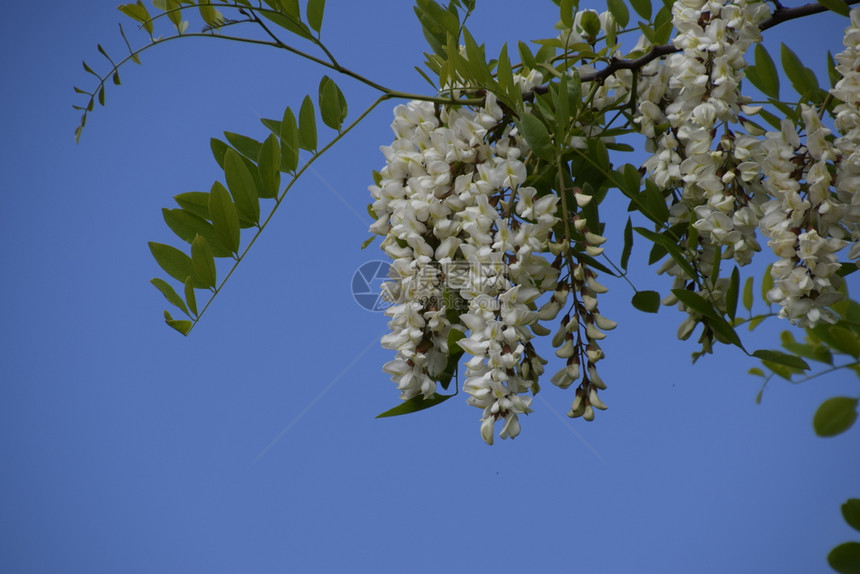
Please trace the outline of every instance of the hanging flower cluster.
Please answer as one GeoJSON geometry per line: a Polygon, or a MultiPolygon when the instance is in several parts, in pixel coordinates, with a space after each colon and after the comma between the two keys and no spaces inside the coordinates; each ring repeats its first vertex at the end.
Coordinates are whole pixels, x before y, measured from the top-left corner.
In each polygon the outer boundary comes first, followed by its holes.
{"type": "MultiPolygon", "coordinates": [[[[468,403],[481,409],[481,436],[491,444],[499,421],[502,439],[520,434],[520,415],[528,414],[546,361],[535,352],[533,337],[551,334],[556,356],[563,362],[549,380],[561,389],[577,385],[568,416],[594,419],[594,409],[606,409],[597,392],[606,388],[595,366],[604,356],[600,342],[616,324],[599,313],[597,297],[606,290],[586,261],[601,254],[605,238],[593,232],[582,210],[593,198],[577,189],[543,193],[526,183],[531,174],[530,151],[513,118],[488,91],[483,106],[442,106],[417,101],[395,108],[395,142],[382,149],[387,161],[371,191],[376,220],[370,230],[384,237],[382,248],[393,260],[392,280],[385,286],[394,303],[387,311],[391,331],[381,342],[397,354],[385,367],[405,399],[434,397],[438,382],[449,380],[461,352],[466,352],[464,389],[468,403]],[[553,330],[540,324],[562,317],[553,330]]],[[[589,138],[614,143],[603,124],[603,111],[635,101],[633,122],[645,137],[650,155],[642,167],[669,202],[669,226],[685,230],[682,248],[688,267],[671,258],[658,271],[674,277],[673,288],[695,292],[723,312],[730,281],[717,273],[720,258],[746,266],[760,249],[759,231],[778,258],[771,271],[775,283],[768,296],[792,322],[805,326],[837,319],[829,307],[841,297],[834,278],[840,265],[836,254],[849,245],[848,260],[860,259],[860,71],[860,10],[854,10],[837,69],[843,77],[830,94],[837,99],[835,128],[842,134],[835,138],[813,107],[802,107],[800,132],[788,118],[777,132],[767,132],[748,118],[758,112],[740,92],[746,66],[744,53],[761,38],[760,25],[770,12],[759,0],[680,0],[672,6],[675,54],[648,62],[639,71],[619,70],[589,88],[585,112],[570,120],[565,146],[587,150],[589,138]]],[[[615,54],[617,26],[611,14],[581,11],[558,38],[559,45],[570,50],[603,34],[615,54]]],[[[675,304],[688,313],[677,334],[687,339],[703,317],[670,294],[662,303],[675,304]]],[[[516,77],[527,107],[544,80],[536,71],[516,77]]],[[[458,76],[449,87],[456,98],[470,92],[458,76]]],[[[645,53],[652,46],[643,36],[633,51],[645,53]]],[[[575,69],[580,75],[597,73],[587,63],[575,69]]]]}
{"type": "MultiPolygon", "coordinates": [[[[531,413],[531,400],[547,361],[537,353],[530,339],[551,332],[538,321],[555,319],[564,307],[569,306],[555,339],[565,366],[551,381],[563,388],[582,378],[570,414],[593,419],[593,407],[606,408],[595,390],[606,388],[593,365],[604,356],[597,342],[614,323],[598,314],[596,296],[607,289],[596,282],[596,274],[579,262],[563,277],[562,272],[575,258],[555,228],[570,224],[586,235],[582,248],[598,254],[603,238],[588,231],[585,218],[562,222],[557,194],[539,195],[534,187],[523,185],[529,173],[524,159],[529,149],[512,121],[490,93],[483,107],[435,107],[432,103],[414,102],[396,107],[392,127],[397,139],[382,150],[387,161],[371,191],[376,220],[370,231],[385,236],[380,247],[392,258],[393,280],[382,286],[394,303],[387,311],[391,332],[382,339],[383,347],[396,351],[396,357],[384,366],[401,392],[401,398],[432,397],[457,347],[467,354],[464,388],[468,404],[482,409],[481,436],[492,445],[496,422],[501,422],[500,438],[515,438],[520,432],[519,415],[531,413]],[[576,290],[573,303],[567,306],[571,290],[576,290]],[[586,367],[580,376],[580,363],[586,367]]],[[[517,78],[524,91],[532,90],[533,79],[517,78]]],[[[578,193],[575,200],[584,206],[592,198],[578,193]]]]}
{"type": "MultiPolygon", "coordinates": [[[[804,327],[821,321],[835,322],[836,316],[828,307],[842,297],[830,279],[839,267],[836,253],[853,241],[849,257],[853,262],[860,254],[857,242],[858,183],[855,153],[857,142],[857,41],[856,14],[846,34],[846,50],[838,58],[843,78],[831,93],[845,103],[838,105],[836,126],[846,135],[833,142],[815,110],[804,106],[802,115],[805,144],[790,120],[783,120],[782,131],[765,134],[741,115],[757,113],[739,93],[747,49],[760,39],[759,22],[770,13],[763,2],[692,0],[673,4],[673,23],[678,32],[673,44],[682,50],[663,62],[653,61],[642,69],[638,90],[637,125],[649,139],[653,155],[643,164],[660,188],[677,190],[672,198],[670,225],[690,221],[698,234],[698,243],[687,252],[688,260],[702,273],[695,291],[723,310],[728,281],[712,274],[716,256],[746,265],[761,248],[756,238],[757,230],[769,239],[768,245],[779,258],[771,272],[775,285],[767,297],[781,306],[780,315],[804,327]],[[730,128],[734,123],[746,128],[746,135],[730,128]],[[832,181],[830,170],[833,165],[838,176],[832,181]]],[[[674,288],[693,288],[693,279],[672,259],[659,270],[675,277],[674,288]]],[[[689,316],[679,328],[679,337],[687,338],[701,317],[687,308],[689,316]]],[[[672,295],[664,303],[678,303],[672,295]]]]}

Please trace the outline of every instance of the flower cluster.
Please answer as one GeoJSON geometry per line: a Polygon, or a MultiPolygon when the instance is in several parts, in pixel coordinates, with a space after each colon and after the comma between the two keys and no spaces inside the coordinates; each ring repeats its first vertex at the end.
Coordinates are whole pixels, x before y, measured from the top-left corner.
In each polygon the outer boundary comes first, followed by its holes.
{"type": "MultiPolygon", "coordinates": [[[[520,432],[519,415],[527,414],[546,362],[536,351],[530,339],[550,332],[537,321],[553,319],[560,313],[572,288],[578,290],[572,321],[569,313],[562,322],[565,342],[557,354],[569,363],[552,381],[564,388],[580,377],[573,367],[584,359],[587,368],[572,411],[593,419],[592,407],[605,408],[593,389],[605,388],[593,366],[603,355],[596,341],[615,324],[597,313],[595,296],[607,289],[595,281],[595,273],[580,263],[568,278],[560,275],[566,261],[574,260],[553,229],[564,224],[559,217],[559,196],[524,185],[529,172],[523,160],[528,149],[511,118],[507,117],[491,93],[482,107],[436,107],[431,103],[413,101],[395,108],[395,142],[382,149],[387,161],[371,191],[375,221],[370,230],[384,236],[381,247],[392,260],[393,279],[382,286],[395,303],[386,310],[391,332],[382,338],[383,347],[396,351],[396,357],[384,366],[401,392],[401,399],[435,396],[437,383],[453,376],[459,349],[467,353],[464,389],[469,404],[482,409],[481,436],[492,445],[496,422],[501,422],[500,438],[515,438],[520,432]],[[579,317],[585,335],[578,337],[579,317]]],[[[583,248],[596,256],[604,239],[588,230],[583,218],[570,223],[583,235],[583,248]]],[[[533,79],[520,79],[523,90],[533,89],[533,79]]],[[[591,197],[577,192],[576,201],[584,206],[591,197]]]]}
{"type": "MultiPolygon", "coordinates": [[[[850,261],[860,256],[858,225],[860,174],[860,157],[855,155],[860,134],[858,119],[858,50],[857,14],[846,32],[846,50],[837,57],[843,78],[831,93],[838,100],[836,127],[845,135],[834,141],[814,108],[804,107],[801,116],[804,142],[791,120],[784,120],[781,131],[766,133],[741,114],[756,114],[758,109],[747,106],[738,89],[743,76],[744,52],[760,38],[759,23],[769,12],[762,2],[690,0],[673,4],[673,23],[678,32],[673,44],[682,50],[663,62],[653,61],[641,71],[637,123],[642,133],[649,137],[653,154],[643,165],[662,189],[673,190],[670,225],[690,221],[698,236],[696,244],[687,243],[686,257],[701,276],[691,277],[672,259],[659,270],[675,277],[674,287],[692,289],[723,310],[727,281],[711,275],[717,256],[745,266],[761,248],[755,236],[760,230],[778,259],[771,269],[774,285],[767,298],[781,306],[781,315],[803,326],[836,319],[829,307],[841,297],[832,279],[839,266],[836,253],[851,242],[850,261]],[[730,125],[740,125],[748,133],[740,133],[730,125]]],[[[679,337],[687,338],[700,317],[688,308],[689,318],[680,326],[679,337]]],[[[663,303],[678,303],[671,295],[663,303]]]]}

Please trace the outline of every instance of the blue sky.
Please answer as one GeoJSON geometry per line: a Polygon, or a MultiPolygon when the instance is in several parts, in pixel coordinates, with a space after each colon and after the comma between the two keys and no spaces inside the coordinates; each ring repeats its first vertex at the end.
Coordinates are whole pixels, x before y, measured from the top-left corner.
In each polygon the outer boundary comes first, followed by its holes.
{"type": "MultiPolygon", "coordinates": [[[[387,325],[384,315],[363,310],[349,292],[354,271],[364,263],[384,258],[375,247],[360,251],[370,221],[365,212],[371,171],[383,165],[378,147],[391,142],[391,108],[380,107],[292,190],[277,216],[189,339],[162,324],[163,298],[147,281],[160,274],[146,241],[174,241],[159,214],[179,192],[207,189],[220,174],[207,141],[227,130],[263,138],[262,117],[276,117],[316,89],[322,70],[271,50],[208,40],[175,42],[144,54],[143,65],[122,70],[123,86],[108,89],[106,108],[94,111],[79,146],[72,138],[78,119],[72,85],[90,86],[80,59],[102,69],[95,43],[118,55],[123,52],[114,1],[11,4],[6,8],[7,32],[0,38],[6,87],[4,91],[0,225],[6,256],[0,360],[0,570],[13,573],[439,571],[727,572],[826,572],[825,554],[853,534],[840,517],[839,504],[860,492],[855,432],[828,440],[814,437],[810,422],[818,403],[837,394],[857,395],[856,382],[840,375],[798,386],[774,381],[756,406],[759,382],[745,373],[755,363],[730,347],[690,365],[694,344],[674,339],[681,316],[670,308],[649,316],[629,308],[630,288],[614,280],[600,310],[620,324],[607,338],[601,375],[610,388],[600,395],[611,407],[592,423],[565,418],[573,394],[545,385],[518,438],[487,447],[479,437],[479,412],[459,398],[414,416],[377,420],[374,415],[398,403],[398,392],[380,368],[392,355],[377,344],[387,325]]],[[[422,64],[423,38],[409,2],[329,2],[322,37],[344,64],[402,90],[426,91],[413,66],[422,64]]],[[[550,2],[482,1],[470,29],[496,53],[502,42],[552,37],[558,9],[550,2]]],[[[825,47],[838,52],[844,20],[824,14],[777,29],[820,72],[825,47]]],[[[374,95],[339,77],[354,117],[374,95]]],[[[669,284],[641,265],[639,285],[667,290],[669,284]]],[[[775,329],[766,330],[749,347],[775,346],[775,329]]]]}

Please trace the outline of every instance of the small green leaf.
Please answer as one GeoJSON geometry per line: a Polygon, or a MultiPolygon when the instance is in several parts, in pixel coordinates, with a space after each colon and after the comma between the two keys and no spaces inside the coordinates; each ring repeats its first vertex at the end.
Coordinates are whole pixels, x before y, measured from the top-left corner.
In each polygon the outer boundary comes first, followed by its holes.
{"type": "Polygon", "coordinates": [[[803,98],[812,98],[820,89],[814,73],[803,65],[799,57],[785,44],[781,44],[781,55],[783,67],[796,92],[803,98]]]}
{"type": "Polygon", "coordinates": [[[815,0],[820,4],[825,7],[842,16],[849,17],[850,11],[848,5],[844,2],[840,0],[815,0]]]}
{"type": "MultiPolygon", "coordinates": [[[[182,209],[171,209],[163,208],[162,212],[164,220],[170,229],[179,237],[190,244],[198,234],[206,238],[213,250],[214,257],[226,257],[230,256],[230,252],[218,247],[213,225],[195,213],[182,209]]],[[[206,200],[208,203],[208,194],[201,194],[206,196],[206,200]]],[[[208,216],[208,206],[206,212],[208,216]]]]}
{"type": "Polygon", "coordinates": [[[767,51],[761,43],[755,44],[755,66],[748,67],[746,71],[747,75],[755,86],[763,93],[768,96],[777,99],[779,98],[779,76],[775,64],[767,51]]]}
{"type": "Polygon", "coordinates": [[[134,4],[126,4],[118,6],[118,9],[129,17],[142,23],[142,27],[150,34],[153,34],[153,24],[146,8],[141,0],[139,0],[134,4]]]}
{"type": "Polygon", "coordinates": [[[240,239],[240,231],[238,213],[227,189],[219,182],[215,182],[210,190],[208,208],[218,240],[222,247],[233,253],[238,253],[240,239]]]}
{"type": "Polygon", "coordinates": [[[262,198],[274,198],[278,195],[280,184],[280,174],[281,152],[280,145],[278,139],[274,134],[270,134],[261,147],[259,155],[257,159],[259,177],[261,184],[259,195],[262,198]]]}
{"type": "Polygon", "coordinates": [[[310,96],[305,96],[300,109],[298,126],[299,146],[303,149],[314,151],[317,147],[317,133],[314,106],[310,96]]]}
{"type": "Polygon", "coordinates": [[[216,284],[216,268],[212,251],[208,241],[202,235],[197,235],[191,245],[191,256],[194,285],[200,288],[214,288],[216,284]]]}
{"type": "Polygon", "coordinates": [[[361,244],[360,249],[365,249],[379,236],[375,235],[372,235],[361,244]]]}
{"type": "Polygon", "coordinates": [[[218,165],[223,169],[223,161],[226,151],[229,147],[226,143],[216,138],[210,138],[210,148],[215,159],[218,165]]]}
{"type": "Polygon", "coordinates": [[[506,97],[504,99],[508,105],[519,111],[523,109],[521,92],[519,87],[514,81],[512,67],[510,59],[508,55],[507,44],[503,44],[499,57],[497,67],[497,78],[501,89],[504,93],[506,97]]]}
{"type": "Polygon", "coordinates": [[[635,308],[641,311],[651,313],[657,313],[660,307],[660,303],[661,299],[659,293],[655,291],[639,291],[634,294],[631,302],[635,308]]]}
{"type": "Polygon", "coordinates": [[[836,85],[841,78],[842,77],[836,67],[836,63],[834,57],[829,50],[827,53],[827,66],[828,76],[831,86],[831,88],[835,88],[836,85]]]}
{"type": "Polygon", "coordinates": [[[623,233],[623,247],[620,262],[621,269],[627,270],[629,259],[632,252],[633,242],[633,237],[632,222],[629,216],[623,233]]]}
{"type": "Polygon", "coordinates": [[[747,311],[751,312],[753,303],[753,284],[754,280],[752,276],[749,276],[745,282],[743,291],[742,302],[744,307],[747,311]]]}
{"type": "Polygon", "coordinates": [[[319,96],[320,114],[323,120],[324,124],[333,129],[339,131],[347,115],[347,106],[345,98],[341,90],[332,79],[324,75],[320,82],[319,89],[319,96]]]}
{"type": "Polygon", "coordinates": [[[184,287],[184,291],[188,307],[194,317],[198,317],[198,310],[196,301],[196,297],[192,278],[188,277],[185,282],[184,287]]]}
{"type": "Polygon", "coordinates": [[[161,268],[172,277],[183,283],[192,274],[191,259],[188,255],[172,246],[154,242],[149,242],[149,247],[152,254],[161,268]]]}
{"type": "MultiPolygon", "coordinates": [[[[187,192],[176,195],[174,199],[179,206],[184,210],[188,211],[204,219],[210,219],[208,210],[209,196],[208,192],[201,192],[195,191],[193,192],[187,192]]],[[[193,240],[193,236],[189,241],[193,240]]]]}
{"type": "Polygon", "coordinates": [[[629,21],[629,12],[623,0],[608,0],[607,3],[608,9],[621,29],[626,28],[629,21]]]}
{"type": "Polygon", "coordinates": [[[568,29],[572,29],[574,25],[574,13],[576,9],[575,5],[579,0],[562,0],[556,4],[559,4],[560,10],[560,19],[564,27],[568,29]]]}
{"type": "Polygon", "coordinates": [[[231,149],[227,149],[224,160],[224,169],[228,187],[234,200],[240,217],[255,224],[259,223],[260,209],[258,195],[254,179],[252,174],[238,153],[231,149]]]}
{"type": "Polygon", "coordinates": [[[852,331],[839,325],[834,325],[829,327],[829,333],[831,337],[831,345],[838,351],[849,355],[856,358],[860,357],[860,337],[852,331]]]}
{"type": "Polygon", "coordinates": [[[193,326],[193,322],[188,320],[176,320],[172,318],[169,312],[165,310],[164,313],[165,321],[168,325],[176,330],[182,334],[182,335],[187,336],[193,326]]]}
{"type": "Polygon", "coordinates": [[[771,274],[772,264],[769,264],[765,270],[762,279],[761,292],[761,296],[764,301],[769,305],[771,303],[767,295],[769,291],[774,287],[773,278],[771,274]]]}
{"type": "Polygon", "coordinates": [[[809,365],[802,358],[773,350],[760,349],[753,352],[752,356],[768,362],[783,365],[794,369],[798,369],[804,371],[810,369],[809,365]]]}
{"type": "Polygon", "coordinates": [[[442,395],[435,393],[431,398],[426,399],[421,395],[412,398],[391,409],[388,410],[376,416],[376,418],[380,418],[403,415],[422,410],[435,406],[456,395],[442,395]]]}
{"type": "Polygon", "coordinates": [[[321,30],[325,5],[325,0],[308,0],[307,9],[307,20],[312,29],[313,29],[319,33],[321,30]]]}
{"type": "MultiPolygon", "coordinates": [[[[247,136],[231,132],[223,132],[228,142],[240,153],[248,159],[254,160],[258,157],[260,150],[262,144],[256,140],[247,136]]],[[[223,152],[226,153],[226,148],[223,152]]]]}
{"type": "Polygon", "coordinates": [[[263,16],[273,22],[277,25],[305,39],[313,39],[313,36],[307,26],[296,16],[295,16],[264,10],[257,11],[263,16]]]}
{"type": "Polygon", "coordinates": [[[631,5],[637,13],[646,21],[650,21],[651,17],[652,9],[650,0],[630,0],[631,5]]]}
{"type": "Polygon", "coordinates": [[[673,259],[690,278],[696,277],[696,272],[684,256],[676,241],[673,241],[669,236],[640,227],[634,227],[635,231],[646,238],[654,242],[655,246],[659,245],[663,249],[670,254],[673,259]]]}
{"type": "Polygon", "coordinates": [[[843,516],[848,525],[856,530],[860,531],[860,499],[855,498],[851,498],[844,503],[841,508],[843,516]]]}
{"type": "Polygon", "coordinates": [[[726,293],[726,312],[730,319],[734,320],[736,313],[738,300],[740,280],[740,274],[737,266],[735,266],[731,275],[729,287],[726,293]]]}
{"type": "Polygon", "coordinates": [[[854,423],[857,418],[857,408],[858,400],[850,397],[834,397],[823,402],[815,413],[813,421],[813,426],[817,435],[824,437],[829,437],[837,435],[849,429],[854,423]]]}
{"type": "Polygon", "coordinates": [[[827,559],[829,564],[832,569],[841,574],[860,574],[860,543],[856,542],[846,542],[835,547],[828,555],[827,559]]]}
{"type": "Polygon", "coordinates": [[[279,135],[281,142],[281,168],[283,172],[294,173],[297,169],[299,157],[299,133],[296,119],[291,109],[288,106],[285,110],[280,126],[280,131],[279,135]]]}
{"type": "Polygon", "coordinates": [[[543,122],[533,114],[526,112],[520,117],[519,126],[526,141],[532,150],[538,157],[547,161],[553,161],[555,158],[555,150],[550,140],[549,132],[543,122]]]}
{"type": "Polygon", "coordinates": [[[170,284],[159,278],[154,278],[149,282],[158,289],[169,302],[181,310],[187,315],[189,314],[187,307],[181,297],[176,292],[170,284]]]}

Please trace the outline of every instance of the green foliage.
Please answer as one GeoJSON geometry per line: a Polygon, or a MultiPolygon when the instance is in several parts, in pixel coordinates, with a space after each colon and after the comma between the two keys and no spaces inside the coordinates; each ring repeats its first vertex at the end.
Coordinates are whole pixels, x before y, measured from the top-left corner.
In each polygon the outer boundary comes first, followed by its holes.
{"type": "Polygon", "coordinates": [[[817,435],[824,437],[831,437],[844,432],[852,426],[857,418],[857,407],[858,401],[856,398],[844,397],[834,397],[822,403],[816,412],[813,421],[813,426],[817,435]]]}
{"type": "Polygon", "coordinates": [[[417,396],[402,402],[396,406],[377,415],[376,418],[383,418],[408,414],[436,406],[456,395],[442,395],[435,392],[432,397],[426,399],[422,396],[417,396]]]}

